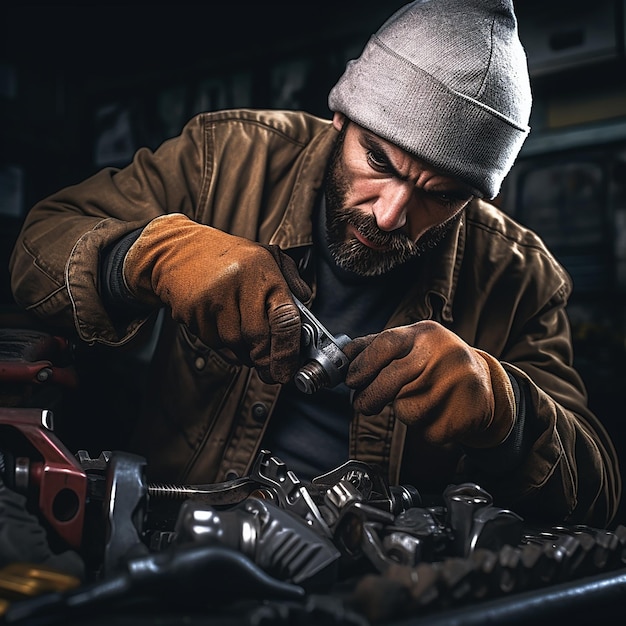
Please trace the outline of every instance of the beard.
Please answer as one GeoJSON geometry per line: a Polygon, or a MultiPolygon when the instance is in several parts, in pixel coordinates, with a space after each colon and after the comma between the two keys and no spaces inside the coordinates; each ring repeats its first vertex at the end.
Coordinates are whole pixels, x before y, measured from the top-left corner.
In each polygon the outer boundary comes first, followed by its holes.
{"type": "Polygon", "coordinates": [[[460,218],[462,211],[458,212],[447,220],[430,228],[415,243],[402,231],[384,231],[379,228],[373,215],[357,209],[346,207],[346,198],[350,189],[343,171],[342,148],[346,125],[344,125],[332,154],[325,180],[326,202],[326,232],[329,251],[334,262],[341,268],[363,277],[380,276],[433,248],[442,240],[452,227],[460,218]],[[352,226],[364,237],[383,250],[379,250],[368,247],[352,236],[346,239],[348,225],[352,226]]]}

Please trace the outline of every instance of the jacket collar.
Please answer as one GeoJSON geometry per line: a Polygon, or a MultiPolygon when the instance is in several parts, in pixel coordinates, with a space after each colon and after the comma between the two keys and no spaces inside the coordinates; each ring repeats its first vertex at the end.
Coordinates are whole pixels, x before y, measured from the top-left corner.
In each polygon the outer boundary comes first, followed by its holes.
{"type": "Polygon", "coordinates": [[[448,324],[453,321],[453,303],[464,252],[466,232],[465,211],[445,238],[427,253],[423,255],[422,262],[419,266],[419,272],[399,306],[396,312],[389,321],[388,326],[406,325],[425,319],[431,319],[448,324]]]}
{"type": "Polygon", "coordinates": [[[322,189],[326,167],[332,150],[339,134],[330,123],[327,128],[315,136],[306,148],[300,163],[295,184],[281,223],[271,239],[270,244],[276,244],[284,250],[306,246],[310,246],[312,242],[312,215],[322,189]]]}

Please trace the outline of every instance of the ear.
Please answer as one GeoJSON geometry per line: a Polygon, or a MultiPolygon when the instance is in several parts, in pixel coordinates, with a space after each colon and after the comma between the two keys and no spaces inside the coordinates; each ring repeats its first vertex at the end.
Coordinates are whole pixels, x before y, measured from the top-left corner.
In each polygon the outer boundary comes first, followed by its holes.
{"type": "Polygon", "coordinates": [[[334,112],[332,122],[334,127],[337,131],[341,131],[345,123],[346,119],[345,115],[342,113],[338,112],[334,112]]]}

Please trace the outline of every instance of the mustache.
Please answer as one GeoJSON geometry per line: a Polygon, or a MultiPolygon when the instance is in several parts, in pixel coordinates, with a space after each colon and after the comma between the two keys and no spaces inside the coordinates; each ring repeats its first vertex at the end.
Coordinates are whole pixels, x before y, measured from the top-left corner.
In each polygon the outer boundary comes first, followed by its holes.
{"type": "Polygon", "coordinates": [[[369,240],[377,246],[394,250],[411,250],[416,247],[414,242],[404,233],[399,231],[382,231],[377,225],[375,219],[372,215],[362,213],[354,209],[345,209],[345,213],[344,218],[346,222],[351,224],[361,235],[369,240]]]}

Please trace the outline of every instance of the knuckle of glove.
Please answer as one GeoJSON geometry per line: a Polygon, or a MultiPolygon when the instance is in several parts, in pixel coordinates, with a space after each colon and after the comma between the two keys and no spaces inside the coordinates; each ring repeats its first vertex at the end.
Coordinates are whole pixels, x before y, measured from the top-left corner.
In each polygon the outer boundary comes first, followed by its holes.
{"type": "Polygon", "coordinates": [[[345,348],[346,352],[352,360],[346,378],[346,385],[357,390],[354,399],[354,408],[366,415],[374,415],[407,391],[407,386],[418,374],[422,361],[421,355],[412,353],[412,333],[409,327],[400,327],[386,330],[380,333],[356,339],[345,348]]]}
{"type": "Polygon", "coordinates": [[[217,324],[222,341],[237,354],[242,362],[253,365],[262,380],[268,384],[286,383],[295,372],[300,348],[301,324],[299,312],[291,297],[284,278],[272,257],[263,246],[247,243],[239,245],[237,256],[240,260],[236,271],[225,276],[215,300],[220,312],[217,324]]]}
{"type": "Polygon", "coordinates": [[[298,309],[291,300],[271,307],[268,313],[268,318],[270,330],[270,342],[269,371],[265,375],[265,382],[287,383],[295,373],[299,362],[301,338],[301,321],[298,309]]]}
{"type": "Polygon", "coordinates": [[[349,342],[346,346],[343,347],[343,351],[350,361],[354,361],[358,355],[362,353],[372,342],[376,336],[376,334],[366,336],[358,337],[349,342]]]}
{"type": "Polygon", "coordinates": [[[297,338],[299,347],[299,342],[301,331],[301,321],[299,312],[296,306],[291,302],[285,302],[275,307],[271,308],[269,312],[269,323],[273,334],[279,334],[297,338]]]}
{"type": "Polygon", "coordinates": [[[485,394],[485,398],[489,405],[489,414],[482,422],[478,422],[473,432],[468,432],[462,443],[470,447],[485,448],[497,446],[505,440],[513,428],[517,412],[512,384],[505,370],[497,359],[485,352],[475,349],[476,358],[481,361],[488,383],[488,390],[485,394]]]}

